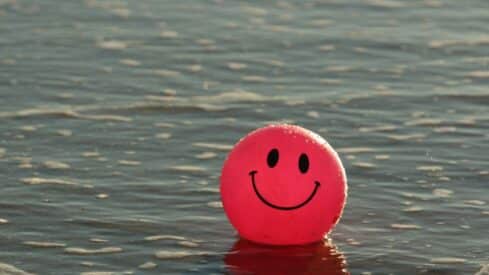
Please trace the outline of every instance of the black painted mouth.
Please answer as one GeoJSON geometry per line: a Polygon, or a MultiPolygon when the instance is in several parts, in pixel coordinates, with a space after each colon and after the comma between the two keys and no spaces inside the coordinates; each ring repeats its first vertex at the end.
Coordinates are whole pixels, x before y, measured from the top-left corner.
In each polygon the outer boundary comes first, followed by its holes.
{"type": "Polygon", "coordinates": [[[301,203],[293,206],[279,206],[271,203],[264,198],[259,192],[256,186],[255,181],[255,174],[258,172],[254,170],[249,172],[249,174],[251,177],[251,179],[254,191],[257,196],[262,202],[268,206],[278,210],[294,210],[302,207],[311,201],[312,199],[315,195],[317,191],[321,184],[317,181],[314,182],[315,186],[314,189],[307,199],[301,203]]]}

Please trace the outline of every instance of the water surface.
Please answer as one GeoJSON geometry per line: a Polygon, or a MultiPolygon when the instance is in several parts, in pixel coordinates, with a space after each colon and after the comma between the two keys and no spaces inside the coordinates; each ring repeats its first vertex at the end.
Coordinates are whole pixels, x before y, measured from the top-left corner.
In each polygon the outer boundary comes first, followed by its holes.
{"type": "Polygon", "coordinates": [[[301,270],[305,264],[316,274],[488,274],[489,255],[488,222],[489,136],[489,3],[485,1],[397,1],[393,0],[337,1],[158,1],[100,0],[68,1],[0,0],[0,273],[26,272],[40,274],[98,274],[90,272],[111,272],[115,274],[241,274],[247,272],[266,275],[279,271],[276,263],[296,262],[288,271],[301,270]],[[322,134],[338,151],[348,174],[349,196],[344,215],[328,241],[316,246],[277,251],[240,242],[222,211],[217,184],[222,163],[233,144],[247,132],[271,122],[295,123],[322,134]]]}

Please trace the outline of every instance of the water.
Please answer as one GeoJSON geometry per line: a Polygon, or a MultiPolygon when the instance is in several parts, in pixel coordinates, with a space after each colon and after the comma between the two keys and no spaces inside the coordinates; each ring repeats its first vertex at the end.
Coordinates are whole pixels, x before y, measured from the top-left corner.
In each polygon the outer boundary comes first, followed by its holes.
{"type": "Polygon", "coordinates": [[[393,0],[339,1],[137,1],[117,0],[53,1],[0,0],[0,273],[73,274],[144,274],[223,274],[298,272],[308,266],[313,274],[487,274],[489,269],[488,206],[487,184],[489,177],[489,89],[489,3],[485,1],[397,1],[393,0]],[[343,217],[327,242],[310,247],[277,250],[239,243],[219,204],[218,179],[222,163],[231,146],[246,133],[270,122],[296,123],[322,134],[339,152],[349,178],[349,198],[343,217]],[[278,269],[279,263],[290,263],[290,269],[278,269]]]}

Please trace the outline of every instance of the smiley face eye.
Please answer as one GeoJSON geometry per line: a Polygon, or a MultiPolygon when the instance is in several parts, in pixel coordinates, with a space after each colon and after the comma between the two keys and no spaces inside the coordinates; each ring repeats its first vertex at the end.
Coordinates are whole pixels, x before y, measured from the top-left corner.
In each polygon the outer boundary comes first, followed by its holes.
{"type": "Polygon", "coordinates": [[[309,168],[309,160],[307,155],[303,153],[304,154],[301,154],[299,158],[299,162],[298,164],[300,172],[303,174],[307,172],[309,168]]]}
{"type": "Polygon", "coordinates": [[[271,168],[275,167],[278,162],[279,158],[279,152],[278,150],[274,148],[268,154],[267,159],[267,163],[270,168],[271,168]]]}

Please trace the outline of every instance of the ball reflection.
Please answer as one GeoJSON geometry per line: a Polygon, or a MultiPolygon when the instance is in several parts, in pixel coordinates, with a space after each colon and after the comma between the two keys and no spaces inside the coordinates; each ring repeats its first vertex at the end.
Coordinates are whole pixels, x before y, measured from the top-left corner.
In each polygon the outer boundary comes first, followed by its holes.
{"type": "Polygon", "coordinates": [[[318,274],[339,275],[350,274],[346,269],[346,261],[344,256],[331,242],[327,240],[317,243],[301,246],[266,246],[253,243],[243,239],[239,239],[225,257],[224,261],[230,274],[295,274],[318,274]]]}

